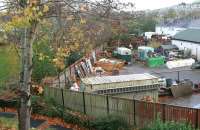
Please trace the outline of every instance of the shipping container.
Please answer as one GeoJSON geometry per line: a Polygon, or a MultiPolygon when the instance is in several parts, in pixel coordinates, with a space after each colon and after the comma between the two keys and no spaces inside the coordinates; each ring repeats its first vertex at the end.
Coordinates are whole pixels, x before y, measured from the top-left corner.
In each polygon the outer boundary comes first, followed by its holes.
{"type": "Polygon", "coordinates": [[[158,89],[160,84],[159,83],[159,79],[156,77],[147,73],[143,73],[145,74],[137,74],[127,75],[111,76],[95,77],[85,78],[81,80],[81,86],[85,92],[88,92],[98,94],[103,94],[117,96],[124,98],[134,98],[138,99],[138,95],[139,97],[148,96],[152,96],[156,101],[158,98],[158,89]]]}

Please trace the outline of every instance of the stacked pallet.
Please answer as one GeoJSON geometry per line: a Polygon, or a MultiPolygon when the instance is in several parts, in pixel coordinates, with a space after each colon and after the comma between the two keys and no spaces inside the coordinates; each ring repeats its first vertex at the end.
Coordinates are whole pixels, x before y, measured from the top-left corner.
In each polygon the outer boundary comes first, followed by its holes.
{"type": "Polygon", "coordinates": [[[117,69],[119,70],[123,68],[124,64],[124,62],[117,60],[104,59],[106,58],[102,59],[101,59],[97,62],[94,64],[98,67],[100,67],[104,70],[108,72],[110,72],[117,69]]]}

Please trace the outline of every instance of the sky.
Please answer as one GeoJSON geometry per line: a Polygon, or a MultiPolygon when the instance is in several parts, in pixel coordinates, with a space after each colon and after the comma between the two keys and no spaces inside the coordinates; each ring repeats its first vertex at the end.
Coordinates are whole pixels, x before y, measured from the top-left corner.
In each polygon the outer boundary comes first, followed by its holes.
{"type": "Polygon", "coordinates": [[[187,3],[191,3],[197,0],[125,0],[127,1],[135,3],[135,6],[136,10],[140,10],[151,9],[149,10],[157,9],[161,8],[168,7],[179,4],[183,2],[187,3]]]}
{"type": "MultiPolygon", "coordinates": [[[[183,2],[187,3],[191,3],[195,1],[199,1],[197,0],[120,0],[123,2],[130,2],[135,3],[135,9],[133,10],[142,10],[151,9],[149,10],[157,9],[161,8],[168,7],[179,4],[183,2]]],[[[5,0],[0,0],[0,7],[2,4],[1,2],[5,0]]]]}

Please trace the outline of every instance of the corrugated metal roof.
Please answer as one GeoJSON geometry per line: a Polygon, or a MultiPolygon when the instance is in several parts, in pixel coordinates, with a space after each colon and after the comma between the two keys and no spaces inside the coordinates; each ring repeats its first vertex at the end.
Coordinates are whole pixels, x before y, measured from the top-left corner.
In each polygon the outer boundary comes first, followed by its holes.
{"type": "Polygon", "coordinates": [[[200,38],[199,33],[200,35],[200,29],[188,29],[183,31],[182,31],[176,34],[173,38],[173,39],[178,40],[188,41],[198,43],[200,43],[200,38]]]}
{"type": "Polygon", "coordinates": [[[82,79],[82,82],[85,84],[97,85],[98,84],[107,84],[111,83],[124,82],[133,81],[144,80],[157,79],[157,77],[149,74],[147,73],[143,73],[145,74],[137,74],[127,75],[111,76],[95,77],[86,78],[82,79]]]}

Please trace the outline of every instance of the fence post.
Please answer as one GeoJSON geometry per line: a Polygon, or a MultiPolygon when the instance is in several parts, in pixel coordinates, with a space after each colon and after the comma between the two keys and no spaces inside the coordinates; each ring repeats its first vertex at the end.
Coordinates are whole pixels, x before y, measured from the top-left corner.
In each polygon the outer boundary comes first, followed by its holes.
{"type": "Polygon", "coordinates": [[[86,110],[85,99],[85,92],[82,92],[83,100],[83,108],[84,114],[86,114],[86,110]]]}
{"type": "Polygon", "coordinates": [[[109,107],[109,96],[107,94],[106,98],[107,106],[107,115],[109,115],[109,110],[110,112],[109,107]]]}
{"type": "Polygon", "coordinates": [[[67,86],[67,80],[66,71],[65,69],[64,74],[65,86],[66,88],[67,86]]]}
{"type": "Polygon", "coordinates": [[[134,111],[134,126],[136,126],[136,101],[137,100],[133,99],[134,111]]]}
{"type": "Polygon", "coordinates": [[[63,109],[65,106],[64,99],[64,95],[63,91],[64,91],[62,87],[61,91],[62,97],[62,101],[63,109]]]}
{"type": "Polygon", "coordinates": [[[165,109],[166,105],[164,104],[162,104],[162,119],[164,123],[166,119],[166,118],[165,115],[166,117],[165,113],[165,109]]]}
{"type": "Polygon", "coordinates": [[[197,130],[198,126],[199,122],[198,124],[199,120],[198,115],[199,115],[199,111],[200,110],[196,109],[196,120],[195,127],[197,130]]]}
{"type": "Polygon", "coordinates": [[[63,87],[61,90],[62,98],[62,102],[63,112],[62,113],[63,115],[62,115],[64,119],[64,112],[65,107],[64,100],[63,87]]]}
{"type": "Polygon", "coordinates": [[[60,73],[58,73],[58,76],[59,88],[61,87],[60,83],[61,85],[60,77],[60,73]]]}
{"type": "Polygon", "coordinates": [[[69,67],[69,71],[70,71],[69,75],[71,78],[72,73],[71,68],[71,64],[69,67]]]}
{"type": "Polygon", "coordinates": [[[180,82],[180,71],[177,71],[178,75],[178,82],[180,82]]]}

